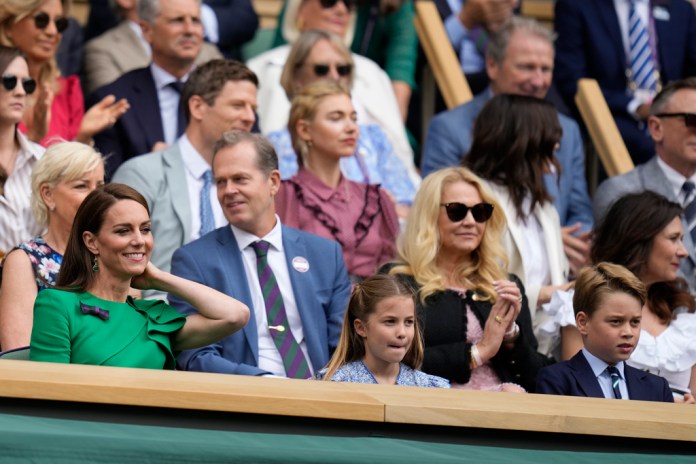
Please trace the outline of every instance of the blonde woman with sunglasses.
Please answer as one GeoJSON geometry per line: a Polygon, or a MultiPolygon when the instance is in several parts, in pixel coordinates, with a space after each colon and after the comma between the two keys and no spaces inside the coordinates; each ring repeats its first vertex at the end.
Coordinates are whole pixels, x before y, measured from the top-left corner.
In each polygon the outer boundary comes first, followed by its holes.
{"type": "Polygon", "coordinates": [[[534,391],[537,371],[550,361],[538,353],[523,285],[517,277],[506,273],[507,261],[501,243],[505,222],[504,212],[480,179],[466,168],[454,167],[436,171],[425,178],[416,196],[405,230],[398,244],[399,260],[382,268],[382,272],[397,276],[417,291],[417,315],[423,326],[424,356],[422,369],[425,373],[449,379],[453,388],[513,392],[534,391]]]}
{"type": "Polygon", "coordinates": [[[26,58],[30,75],[37,83],[36,93],[28,100],[27,108],[20,128],[32,140],[45,146],[53,141],[60,139],[89,143],[94,135],[113,124],[129,108],[126,100],[117,101],[113,96],[106,97],[85,113],[82,92],[78,75],[61,76],[57,66],[55,57],[62,33],[69,25],[64,9],[69,0],[3,0],[0,4],[0,45],[18,48],[26,58]]]}

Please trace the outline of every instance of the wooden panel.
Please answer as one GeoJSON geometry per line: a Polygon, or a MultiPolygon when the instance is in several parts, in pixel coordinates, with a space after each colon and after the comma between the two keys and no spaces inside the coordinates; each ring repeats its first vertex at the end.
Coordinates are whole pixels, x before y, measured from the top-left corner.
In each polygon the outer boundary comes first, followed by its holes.
{"type": "Polygon", "coordinates": [[[441,93],[448,108],[452,108],[467,102],[472,99],[472,94],[455,53],[450,43],[436,7],[432,1],[415,1],[416,14],[414,22],[420,41],[441,93]]]}
{"type": "Polygon", "coordinates": [[[543,22],[553,22],[554,18],[554,0],[522,0],[521,13],[524,16],[531,17],[543,22]]]}
{"type": "Polygon", "coordinates": [[[576,104],[589,133],[595,148],[606,171],[609,176],[619,175],[634,169],[634,164],[629,154],[604,97],[596,80],[592,79],[579,79],[575,100],[576,104]]]}
{"type": "Polygon", "coordinates": [[[1,360],[0,365],[0,397],[25,398],[96,403],[219,411],[369,421],[384,421],[384,408],[381,402],[358,392],[352,392],[340,384],[327,384],[322,382],[175,371],[165,371],[47,363],[27,361],[1,360]]]}

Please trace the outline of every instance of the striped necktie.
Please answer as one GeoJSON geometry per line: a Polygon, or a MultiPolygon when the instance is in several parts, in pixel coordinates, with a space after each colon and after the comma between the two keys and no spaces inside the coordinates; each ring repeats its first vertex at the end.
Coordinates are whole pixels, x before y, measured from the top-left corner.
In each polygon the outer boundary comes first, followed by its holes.
{"type": "Polygon", "coordinates": [[[618,370],[615,366],[608,366],[606,369],[607,373],[610,375],[611,379],[612,388],[614,393],[614,397],[617,399],[621,399],[622,397],[619,387],[619,384],[621,379],[620,374],[618,370]]]}
{"type": "Polygon", "coordinates": [[[655,60],[653,56],[650,42],[648,32],[645,25],[636,11],[635,0],[630,0],[628,23],[629,55],[630,75],[632,84],[638,89],[649,90],[655,92],[657,89],[658,83],[655,60]]]}
{"type": "Polygon", "coordinates": [[[200,193],[200,237],[212,231],[215,227],[215,222],[210,199],[210,196],[213,178],[211,170],[206,170],[203,175],[203,187],[200,193]]]}
{"type": "Polygon", "coordinates": [[[685,181],[682,187],[682,191],[686,194],[684,199],[685,203],[684,214],[686,219],[688,231],[692,238],[692,242],[696,244],[696,197],[693,197],[692,194],[696,188],[696,185],[690,181],[685,181]]]}
{"type": "Polygon", "coordinates": [[[288,377],[306,379],[310,377],[310,370],[306,359],[290,328],[281,293],[274,274],[268,262],[267,256],[270,243],[265,241],[258,241],[251,244],[257,258],[257,272],[265,305],[269,330],[272,338],[281,356],[288,377]]]}

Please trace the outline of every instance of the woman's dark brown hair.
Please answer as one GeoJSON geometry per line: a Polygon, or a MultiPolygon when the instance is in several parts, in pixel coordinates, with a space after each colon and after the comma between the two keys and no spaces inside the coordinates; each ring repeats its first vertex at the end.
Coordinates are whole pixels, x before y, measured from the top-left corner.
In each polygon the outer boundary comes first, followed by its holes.
{"type": "Polygon", "coordinates": [[[478,175],[483,178],[506,187],[519,218],[523,219],[539,204],[553,201],[544,184],[544,175],[553,166],[560,175],[560,165],[554,155],[555,150],[562,137],[562,131],[556,110],[551,104],[537,98],[519,95],[500,94],[493,97],[480,112],[474,124],[471,149],[468,154],[462,161],[462,165],[469,168],[478,175]],[[523,201],[528,194],[531,198],[530,211],[523,211],[523,201]]]}
{"type": "MultiPolygon", "coordinates": [[[[669,223],[682,215],[682,207],[659,194],[649,191],[624,195],[612,204],[602,222],[596,227],[591,252],[592,262],[606,261],[624,266],[641,279],[652,250],[654,239],[669,223]]],[[[696,304],[689,292],[688,285],[683,279],[679,278],[674,281],[653,283],[648,289],[648,305],[664,324],[668,322],[674,317],[672,311],[679,307],[687,307],[691,313],[696,309],[696,304]]]]}
{"type": "Polygon", "coordinates": [[[148,204],[144,197],[138,192],[127,185],[115,183],[109,183],[92,191],[85,199],[79,207],[74,220],[56,286],[61,289],[73,291],[86,291],[93,284],[95,276],[92,270],[94,256],[88,249],[83,240],[83,232],[88,231],[98,235],[109,209],[119,201],[124,200],[132,200],[142,205],[150,215],[148,204]]]}

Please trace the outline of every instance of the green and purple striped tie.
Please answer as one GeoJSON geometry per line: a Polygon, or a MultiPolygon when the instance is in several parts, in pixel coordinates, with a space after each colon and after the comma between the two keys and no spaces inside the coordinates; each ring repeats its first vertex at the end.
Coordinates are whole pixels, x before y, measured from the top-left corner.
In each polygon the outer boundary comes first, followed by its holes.
{"type": "Polygon", "coordinates": [[[257,272],[265,305],[268,324],[270,333],[283,361],[287,376],[291,378],[309,378],[311,373],[306,359],[299,345],[291,332],[281,293],[274,274],[268,262],[267,255],[270,243],[263,241],[258,241],[251,244],[257,258],[257,272]]]}

